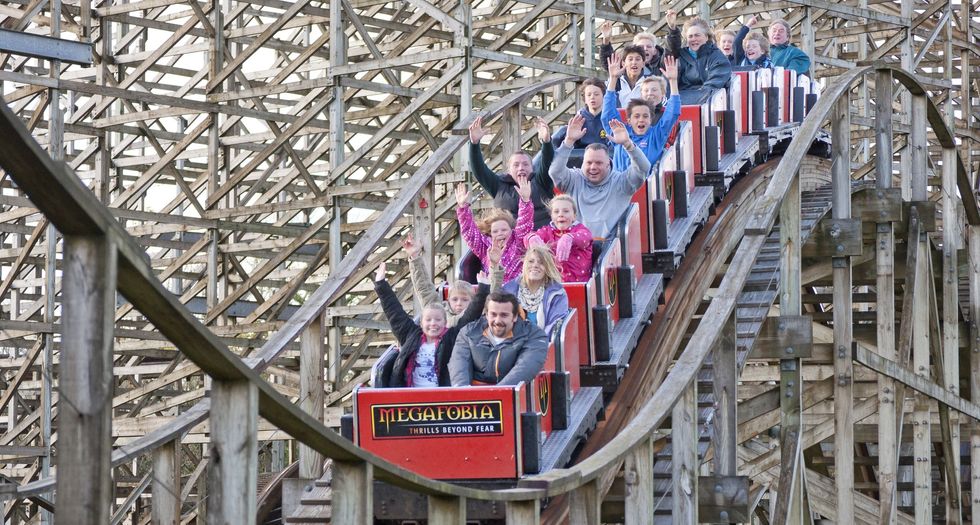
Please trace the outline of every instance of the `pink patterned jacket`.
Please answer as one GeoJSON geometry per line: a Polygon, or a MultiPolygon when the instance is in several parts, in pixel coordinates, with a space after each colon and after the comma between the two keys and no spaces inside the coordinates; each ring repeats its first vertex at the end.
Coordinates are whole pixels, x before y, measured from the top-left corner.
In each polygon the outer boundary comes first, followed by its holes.
{"type": "MultiPolygon", "coordinates": [[[[521,200],[518,207],[518,215],[515,227],[505,246],[501,261],[505,273],[504,280],[508,281],[518,276],[522,269],[522,259],[525,252],[524,239],[533,229],[534,207],[532,202],[521,200]]],[[[462,236],[472,252],[480,259],[483,270],[489,273],[488,268],[487,253],[491,243],[491,238],[480,231],[475,223],[470,206],[463,206],[456,209],[462,236]]]]}
{"type": "Polygon", "coordinates": [[[562,275],[563,282],[581,282],[588,281],[592,272],[592,245],[593,239],[591,231],[583,224],[576,221],[569,230],[559,230],[552,222],[534,232],[548,247],[554,256],[556,252],[556,246],[559,240],[566,235],[572,236],[573,242],[568,259],[563,262],[555,260],[562,275]]]}

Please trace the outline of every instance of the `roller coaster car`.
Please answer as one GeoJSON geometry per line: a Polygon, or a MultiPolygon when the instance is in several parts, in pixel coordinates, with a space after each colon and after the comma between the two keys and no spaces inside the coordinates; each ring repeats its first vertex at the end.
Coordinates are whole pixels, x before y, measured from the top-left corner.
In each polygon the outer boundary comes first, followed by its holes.
{"type": "MultiPolygon", "coordinates": [[[[389,348],[376,363],[373,372],[375,388],[355,388],[353,415],[345,417],[353,441],[361,447],[391,462],[430,478],[449,480],[515,479],[556,465],[541,462],[543,446],[550,435],[568,428],[572,422],[572,400],[580,391],[579,366],[579,333],[574,329],[577,312],[573,310],[553,330],[546,361],[542,369],[532,381],[514,386],[485,386],[430,388],[385,388],[397,348],[389,348]]],[[[568,453],[553,455],[567,457],[568,453]]]]}

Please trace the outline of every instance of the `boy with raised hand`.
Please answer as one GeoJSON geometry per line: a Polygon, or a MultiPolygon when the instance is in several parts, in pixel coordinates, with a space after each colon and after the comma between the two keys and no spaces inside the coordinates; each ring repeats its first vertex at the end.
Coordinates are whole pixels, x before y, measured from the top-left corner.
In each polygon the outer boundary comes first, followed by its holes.
{"type": "MultiPolygon", "coordinates": [[[[664,58],[663,76],[669,80],[672,95],[668,100],[662,117],[653,125],[653,106],[644,100],[632,100],[627,107],[627,129],[630,139],[646,156],[651,166],[655,165],[661,156],[670,133],[679,118],[681,106],[677,79],[678,75],[677,60],[669,56],[664,58]]],[[[618,82],[618,77],[622,72],[622,66],[614,61],[609,61],[609,81],[603,103],[603,113],[602,120],[608,135],[612,134],[611,126],[613,121],[620,121],[619,112],[616,106],[617,98],[614,88],[618,82]]],[[[630,165],[630,156],[622,145],[616,145],[612,157],[614,171],[625,171],[630,165]]]]}

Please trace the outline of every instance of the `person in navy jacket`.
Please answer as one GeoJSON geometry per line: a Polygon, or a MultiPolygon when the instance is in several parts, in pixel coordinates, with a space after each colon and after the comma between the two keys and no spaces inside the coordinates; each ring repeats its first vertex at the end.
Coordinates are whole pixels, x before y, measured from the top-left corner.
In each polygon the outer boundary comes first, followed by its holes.
{"type": "MultiPolygon", "coordinates": [[[[641,99],[631,101],[627,108],[627,131],[632,142],[643,151],[652,166],[659,160],[671,131],[679,118],[681,105],[678,93],[678,62],[672,57],[666,57],[664,61],[665,67],[662,71],[665,77],[669,80],[672,94],[665,107],[664,113],[656,124],[652,125],[653,107],[649,102],[641,99]]],[[[608,86],[616,86],[622,67],[612,59],[609,64],[610,77],[603,105],[603,124],[608,134],[612,134],[610,121],[621,120],[616,105],[618,98],[614,89],[608,86]]],[[[631,161],[623,146],[617,145],[613,152],[613,171],[625,171],[629,166],[631,161]]]]}
{"type": "MultiPolygon", "coordinates": [[[[577,112],[585,119],[586,135],[575,142],[574,149],[584,148],[590,144],[597,143],[608,146],[610,142],[601,119],[603,98],[606,92],[606,85],[599,78],[590,78],[582,82],[580,89],[585,105],[577,112]]],[[[562,126],[552,136],[552,142],[553,148],[557,149],[564,140],[567,130],[567,126],[562,126]]]]}

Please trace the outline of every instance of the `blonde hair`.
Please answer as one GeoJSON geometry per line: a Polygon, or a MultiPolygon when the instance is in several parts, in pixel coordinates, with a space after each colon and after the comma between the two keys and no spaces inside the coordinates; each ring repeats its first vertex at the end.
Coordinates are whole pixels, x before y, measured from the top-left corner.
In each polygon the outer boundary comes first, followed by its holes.
{"type": "Polygon", "coordinates": [[[632,41],[633,44],[638,44],[642,40],[650,40],[655,47],[659,44],[659,40],[657,36],[651,33],[647,32],[641,32],[634,35],[632,41]]]}
{"type": "Polygon", "coordinates": [[[570,195],[566,194],[558,194],[549,201],[547,205],[550,212],[552,209],[552,207],[555,202],[565,202],[571,205],[573,212],[577,218],[578,211],[574,199],[570,195]]]}
{"type": "Polygon", "coordinates": [[[700,17],[691,17],[683,25],[682,33],[686,36],[687,32],[691,27],[698,26],[702,28],[708,41],[714,43],[714,35],[710,25],[707,21],[700,17]]]}
{"type": "Polygon", "coordinates": [[[715,30],[714,34],[715,40],[720,40],[720,37],[724,35],[730,36],[735,39],[736,33],[729,29],[720,29],[722,28],[715,30]]]}
{"type": "Polygon", "coordinates": [[[461,279],[457,279],[448,286],[447,295],[448,296],[455,294],[460,295],[464,295],[472,299],[474,295],[471,284],[461,279]]]}
{"type": "Polygon", "coordinates": [[[753,41],[757,42],[760,46],[764,55],[768,55],[770,51],[770,43],[767,38],[758,32],[750,32],[743,40],[743,51],[744,49],[744,44],[749,41],[753,41]]]}
{"type": "Polygon", "coordinates": [[[434,303],[429,303],[423,306],[422,310],[423,316],[425,311],[439,311],[442,315],[444,321],[448,321],[448,314],[443,304],[436,302],[432,302],[434,303]]]}
{"type": "MultiPolygon", "coordinates": [[[[544,267],[546,280],[556,283],[562,283],[562,278],[561,273],[558,269],[553,255],[550,249],[546,245],[540,244],[528,248],[525,254],[522,262],[526,264],[529,257],[533,255],[537,256],[543,267],[544,267]]],[[[523,270],[520,278],[522,285],[527,286],[526,274],[523,270]]]]}
{"type": "Polygon", "coordinates": [[[515,220],[513,215],[510,211],[499,208],[491,208],[484,213],[477,225],[481,232],[488,236],[492,223],[503,220],[507,222],[512,229],[515,227],[515,220]]]}
{"type": "Polygon", "coordinates": [[[657,75],[652,75],[642,79],[640,82],[641,90],[643,85],[650,83],[657,83],[660,88],[662,93],[666,96],[667,92],[667,81],[665,77],[657,75]]]}

